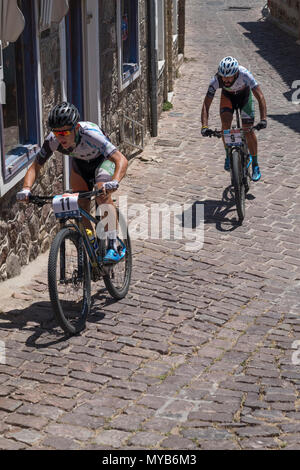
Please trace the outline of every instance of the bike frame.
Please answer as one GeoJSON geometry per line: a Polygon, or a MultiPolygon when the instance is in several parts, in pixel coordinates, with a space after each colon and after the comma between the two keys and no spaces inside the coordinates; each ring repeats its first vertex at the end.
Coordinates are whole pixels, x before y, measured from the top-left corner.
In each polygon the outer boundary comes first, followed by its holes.
{"type": "Polygon", "coordinates": [[[245,135],[245,131],[241,126],[241,121],[239,109],[238,108],[234,111],[236,111],[236,117],[237,127],[233,126],[232,125],[232,129],[236,128],[240,130],[242,138],[243,145],[241,146],[225,146],[229,149],[230,153],[230,157],[231,157],[233,149],[237,150],[240,154],[242,159],[242,165],[244,169],[244,158],[242,157],[247,157],[248,153],[248,148],[245,135]]]}
{"type": "Polygon", "coordinates": [[[93,244],[91,243],[84,226],[82,221],[82,217],[85,217],[94,224],[96,225],[100,222],[86,211],[79,207],[79,212],[80,210],[81,217],[76,218],[77,222],[70,222],[71,218],[66,218],[61,220],[60,223],[61,229],[65,227],[72,227],[82,235],[88,256],[90,260],[93,269],[98,267],[99,265],[93,244]]]}
{"type": "MultiPolygon", "coordinates": [[[[94,274],[103,275],[107,274],[106,270],[103,268],[103,264],[98,261],[96,253],[93,245],[90,241],[82,221],[82,218],[85,217],[96,226],[100,222],[99,218],[93,216],[85,210],[78,206],[80,216],[75,217],[73,216],[63,218],[59,220],[60,226],[60,230],[66,227],[71,227],[81,234],[83,238],[84,243],[92,269],[94,274]],[[78,222],[71,222],[71,219],[74,219],[78,222]]],[[[31,202],[35,202],[36,204],[41,206],[53,200],[54,196],[33,196],[33,194],[30,198],[31,202]]],[[[102,190],[95,190],[97,191],[86,192],[80,193],[79,199],[87,198],[91,198],[93,196],[97,196],[103,192],[102,190]]]]}

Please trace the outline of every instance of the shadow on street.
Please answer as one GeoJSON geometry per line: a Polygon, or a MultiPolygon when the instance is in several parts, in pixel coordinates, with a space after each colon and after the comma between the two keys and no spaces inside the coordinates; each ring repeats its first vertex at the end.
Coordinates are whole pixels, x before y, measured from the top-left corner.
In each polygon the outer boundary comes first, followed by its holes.
{"type": "MultiPolygon", "coordinates": [[[[257,53],[272,66],[281,77],[286,84],[292,91],[284,94],[289,102],[290,101],[293,93],[292,86],[293,82],[300,79],[300,47],[296,43],[296,39],[290,36],[269,21],[254,22],[240,22],[239,24],[248,31],[243,33],[257,48],[257,53]]],[[[274,93],[277,94],[277,83],[274,81],[274,93]]]]}
{"type": "MultiPolygon", "coordinates": [[[[0,317],[0,329],[9,330],[18,330],[22,332],[33,332],[26,340],[26,346],[38,349],[42,349],[65,342],[70,336],[65,334],[62,329],[58,326],[53,313],[51,303],[46,301],[33,303],[33,304],[23,309],[14,309],[3,314],[3,318],[6,322],[2,322],[0,317]]],[[[87,324],[95,324],[102,321],[106,317],[103,308],[117,302],[104,294],[104,288],[92,297],[92,304],[90,313],[87,319],[87,324]]]]}
{"type": "MultiPolygon", "coordinates": [[[[240,225],[238,220],[236,211],[234,191],[232,186],[229,186],[224,189],[221,200],[211,200],[195,201],[189,209],[188,214],[182,213],[182,227],[195,230],[203,220],[205,224],[215,224],[218,231],[225,232],[235,231],[240,225]],[[198,206],[204,206],[204,219],[200,217],[201,211],[197,210],[198,206]]],[[[250,192],[246,196],[246,201],[256,199],[250,192]]],[[[247,206],[246,208],[246,214],[247,212],[247,206]]]]}
{"type": "MultiPolygon", "coordinates": [[[[287,114],[268,114],[268,118],[278,122],[278,123],[282,124],[297,133],[300,133],[300,114],[298,111],[297,113],[287,114]]],[[[300,104],[299,107],[300,109],[300,104]]]]}

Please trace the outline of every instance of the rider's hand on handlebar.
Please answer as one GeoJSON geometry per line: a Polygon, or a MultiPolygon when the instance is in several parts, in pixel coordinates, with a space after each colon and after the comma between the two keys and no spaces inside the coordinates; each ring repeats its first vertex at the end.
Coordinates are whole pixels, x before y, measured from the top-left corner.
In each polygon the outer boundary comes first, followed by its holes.
{"type": "Polygon", "coordinates": [[[31,195],[31,191],[28,189],[23,189],[23,190],[17,193],[16,197],[17,201],[22,202],[28,203],[29,202],[29,198],[31,195]]]}
{"type": "Polygon", "coordinates": [[[257,130],[260,131],[258,130],[265,129],[267,126],[267,120],[262,120],[255,126],[256,130],[257,130]]]}
{"type": "Polygon", "coordinates": [[[105,182],[102,187],[104,194],[106,194],[108,192],[116,191],[119,187],[119,182],[117,180],[113,180],[111,181],[105,182]]]}
{"type": "Polygon", "coordinates": [[[201,133],[203,137],[211,137],[211,132],[212,132],[207,126],[203,126],[201,129],[201,133]]]}

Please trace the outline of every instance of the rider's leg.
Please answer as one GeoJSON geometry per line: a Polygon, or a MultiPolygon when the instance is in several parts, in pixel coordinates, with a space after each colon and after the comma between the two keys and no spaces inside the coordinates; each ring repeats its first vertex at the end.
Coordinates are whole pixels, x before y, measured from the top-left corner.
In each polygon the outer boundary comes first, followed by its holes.
{"type": "MultiPolygon", "coordinates": [[[[233,116],[231,113],[227,112],[223,112],[221,115],[222,127],[222,131],[230,129],[231,127],[233,116]]],[[[224,165],[224,169],[227,171],[231,170],[230,169],[230,162],[229,151],[225,144],[225,142],[223,134],[222,133],[222,137],[225,150],[226,154],[224,165]]]]}
{"type": "MultiPolygon", "coordinates": [[[[97,213],[100,214],[101,221],[108,240],[107,251],[105,256],[103,260],[106,263],[112,263],[120,261],[125,255],[125,250],[121,255],[118,251],[118,244],[117,240],[118,234],[118,216],[116,207],[114,203],[110,194],[105,196],[98,196],[97,201],[98,206],[97,213]]],[[[103,183],[97,183],[98,190],[102,188],[103,183]]],[[[98,233],[98,237],[102,235],[98,233]]]]}
{"type": "MultiPolygon", "coordinates": [[[[253,159],[254,156],[255,157],[257,158],[257,151],[258,145],[256,136],[254,131],[250,131],[252,132],[247,132],[245,133],[248,147],[250,153],[253,159]]],[[[252,127],[253,123],[244,123],[243,121],[243,129],[247,130],[247,131],[252,127]]],[[[257,165],[257,160],[256,163],[257,165]]]]}
{"type": "MultiPolygon", "coordinates": [[[[113,201],[111,194],[107,194],[105,195],[101,195],[97,198],[97,202],[99,209],[102,213],[101,214],[101,219],[105,219],[105,226],[104,228],[110,240],[113,236],[116,240],[115,232],[117,229],[118,222],[117,221],[117,210],[113,201]],[[102,212],[100,206],[102,206],[102,212]]],[[[102,161],[95,171],[95,181],[98,189],[101,189],[104,183],[112,180],[114,175],[115,169],[115,164],[109,160],[104,160],[106,161],[102,161]]]]}
{"type": "MultiPolygon", "coordinates": [[[[246,132],[246,137],[248,148],[252,158],[252,180],[257,181],[260,179],[261,175],[258,164],[258,144],[256,135],[254,131],[250,132],[246,132]]],[[[253,126],[255,117],[255,110],[253,96],[252,92],[250,91],[249,97],[246,103],[242,108],[241,113],[243,128],[247,129],[253,126]]]]}
{"type": "MultiPolygon", "coordinates": [[[[118,226],[117,210],[113,200],[111,194],[101,195],[96,198],[96,200],[98,207],[97,212],[100,216],[101,221],[104,225],[104,229],[107,234],[109,239],[116,239],[117,237],[113,237],[116,233],[118,226]]],[[[103,182],[97,182],[96,185],[98,189],[101,189],[103,185],[103,182]]]]}
{"type": "MultiPolygon", "coordinates": [[[[70,181],[71,187],[74,192],[81,191],[89,191],[88,185],[86,181],[72,168],[71,170],[70,181]]],[[[83,199],[79,200],[79,206],[83,209],[88,212],[90,211],[90,200],[88,199],[83,199]]],[[[82,221],[85,228],[90,230],[93,231],[93,228],[90,222],[87,218],[83,217],[82,221]]]]}
{"type": "Polygon", "coordinates": [[[260,179],[261,175],[258,163],[258,148],[257,139],[254,131],[250,132],[247,132],[246,135],[247,143],[252,159],[252,179],[253,181],[257,181],[260,179]]]}
{"type": "MultiPolygon", "coordinates": [[[[222,125],[222,131],[230,129],[232,124],[233,116],[233,106],[231,101],[229,97],[227,96],[222,92],[221,96],[220,107],[220,114],[222,125]]],[[[225,171],[229,171],[230,169],[230,162],[228,150],[225,144],[225,142],[223,134],[222,133],[222,138],[226,154],[224,166],[225,171]]]]}
{"type": "MultiPolygon", "coordinates": [[[[97,197],[98,210],[101,212],[101,218],[108,240],[107,252],[103,262],[118,262],[122,257],[118,252],[117,248],[118,224],[118,215],[116,207],[112,198],[111,194],[108,194],[97,197]]],[[[104,182],[111,181],[113,178],[115,170],[115,164],[107,159],[96,169],[95,176],[96,184],[99,189],[103,186],[104,182]]]]}

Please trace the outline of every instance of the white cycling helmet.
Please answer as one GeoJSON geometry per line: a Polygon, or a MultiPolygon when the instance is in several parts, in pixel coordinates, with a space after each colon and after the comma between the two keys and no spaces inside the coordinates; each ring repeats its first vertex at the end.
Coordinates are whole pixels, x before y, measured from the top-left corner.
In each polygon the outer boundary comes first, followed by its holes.
{"type": "Polygon", "coordinates": [[[239,65],[236,59],[232,57],[229,56],[222,59],[219,65],[218,69],[218,73],[220,76],[227,77],[231,77],[235,75],[238,71],[239,69],[239,65]]]}

